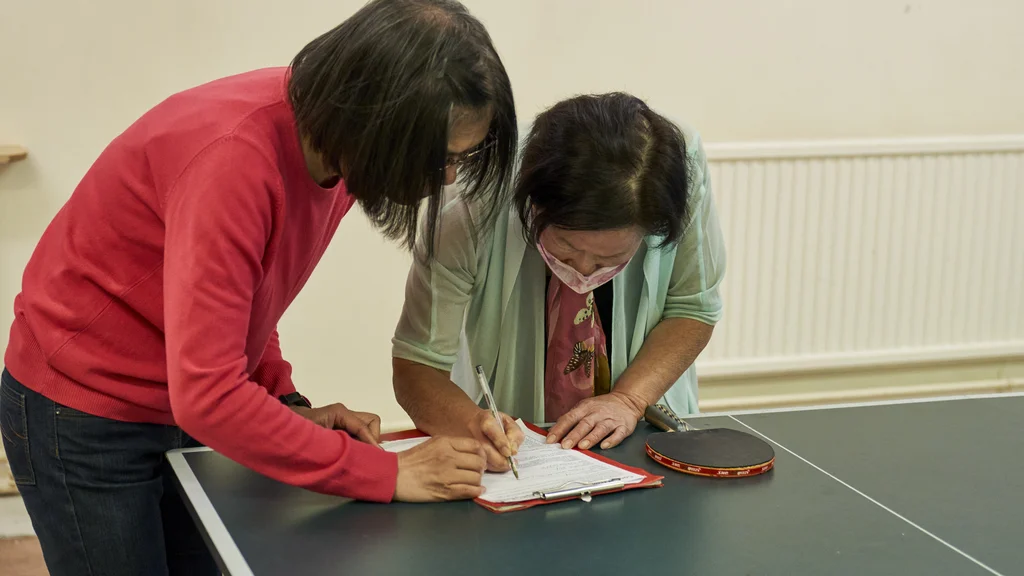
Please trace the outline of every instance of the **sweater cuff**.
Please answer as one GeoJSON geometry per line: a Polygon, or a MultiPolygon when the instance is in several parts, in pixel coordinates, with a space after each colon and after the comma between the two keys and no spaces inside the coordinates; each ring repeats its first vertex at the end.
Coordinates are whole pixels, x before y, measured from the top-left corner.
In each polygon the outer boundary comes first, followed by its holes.
{"type": "Polygon", "coordinates": [[[252,380],[268,391],[271,396],[276,399],[283,395],[290,394],[297,391],[291,378],[291,368],[288,362],[281,362],[265,362],[260,364],[252,375],[252,380]]]}
{"type": "MultiPolygon", "coordinates": [[[[343,473],[345,477],[338,479],[344,487],[340,492],[353,499],[381,503],[390,502],[394,497],[397,483],[398,467],[398,457],[396,453],[386,451],[381,448],[352,439],[349,448],[351,452],[347,459],[353,464],[343,473]]],[[[339,430],[339,434],[348,434],[339,430]]]]}

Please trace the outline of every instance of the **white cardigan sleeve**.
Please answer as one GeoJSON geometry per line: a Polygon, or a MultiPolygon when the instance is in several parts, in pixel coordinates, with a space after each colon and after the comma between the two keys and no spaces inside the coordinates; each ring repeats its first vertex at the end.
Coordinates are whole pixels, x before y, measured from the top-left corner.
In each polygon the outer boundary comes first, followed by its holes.
{"type": "Polygon", "coordinates": [[[690,204],[690,220],[677,247],[676,255],[669,283],[663,318],[688,318],[712,325],[720,320],[722,313],[722,300],[720,294],[720,285],[725,274],[726,260],[724,240],[715,208],[709,172],[702,143],[698,136],[690,145],[688,152],[694,170],[690,204]]]}
{"type": "Polygon", "coordinates": [[[449,372],[456,361],[463,321],[476,278],[478,233],[470,207],[459,195],[442,206],[436,237],[433,258],[428,260],[426,246],[426,227],[422,226],[413,255],[413,261],[407,278],[404,306],[392,342],[393,356],[449,372]]]}

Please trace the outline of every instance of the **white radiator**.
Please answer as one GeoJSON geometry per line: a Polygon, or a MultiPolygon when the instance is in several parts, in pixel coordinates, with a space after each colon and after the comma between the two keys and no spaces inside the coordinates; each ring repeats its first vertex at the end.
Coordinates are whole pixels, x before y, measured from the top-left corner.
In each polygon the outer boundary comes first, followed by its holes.
{"type": "Polygon", "coordinates": [[[715,197],[726,239],[728,266],[724,288],[725,315],[697,366],[702,377],[749,375],[891,363],[1024,356],[1024,135],[994,137],[830,142],[707,145],[715,197]]]}

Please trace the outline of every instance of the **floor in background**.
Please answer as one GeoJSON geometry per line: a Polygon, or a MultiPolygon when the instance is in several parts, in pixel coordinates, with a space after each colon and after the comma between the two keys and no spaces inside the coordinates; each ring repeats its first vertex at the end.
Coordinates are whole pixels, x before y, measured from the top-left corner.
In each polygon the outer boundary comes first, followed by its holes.
{"type": "Polygon", "coordinates": [[[24,507],[22,500],[18,495],[12,496],[4,496],[0,497],[0,538],[10,538],[22,536],[33,536],[34,534],[28,514],[24,507]]]}
{"type": "Polygon", "coordinates": [[[20,538],[0,539],[0,562],[4,576],[45,576],[49,574],[44,563],[38,541],[35,537],[18,537],[20,538]]]}

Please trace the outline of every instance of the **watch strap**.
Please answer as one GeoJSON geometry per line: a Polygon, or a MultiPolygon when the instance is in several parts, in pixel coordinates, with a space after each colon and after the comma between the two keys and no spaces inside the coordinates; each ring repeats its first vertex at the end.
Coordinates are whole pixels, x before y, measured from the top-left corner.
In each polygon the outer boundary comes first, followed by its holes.
{"type": "Polygon", "coordinates": [[[295,392],[288,394],[279,396],[279,400],[284,404],[290,407],[301,407],[312,408],[311,403],[303,396],[299,392],[295,392]]]}

